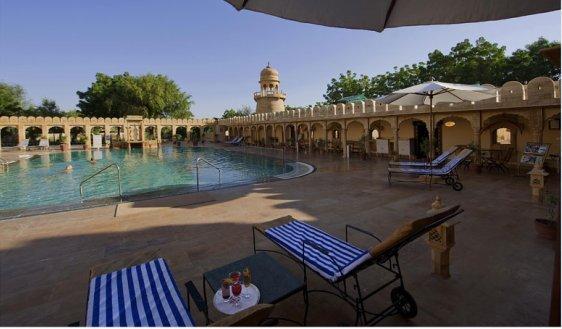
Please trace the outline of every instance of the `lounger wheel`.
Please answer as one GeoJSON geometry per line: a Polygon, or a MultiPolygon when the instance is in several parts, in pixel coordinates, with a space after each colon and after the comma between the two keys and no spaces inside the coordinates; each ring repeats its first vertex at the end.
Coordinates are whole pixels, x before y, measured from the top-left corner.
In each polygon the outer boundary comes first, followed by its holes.
{"type": "Polygon", "coordinates": [[[445,179],[445,183],[448,185],[453,185],[455,181],[454,178],[450,177],[448,177],[445,179]]]}
{"type": "Polygon", "coordinates": [[[406,318],[414,318],[417,314],[417,305],[414,299],[403,287],[397,287],[391,290],[391,300],[393,304],[399,313],[406,318]]]}
{"type": "Polygon", "coordinates": [[[455,182],[452,186],[452,188],[456,191],[461,191],[463,188],[463,184],[459,182],[455,182]]]}

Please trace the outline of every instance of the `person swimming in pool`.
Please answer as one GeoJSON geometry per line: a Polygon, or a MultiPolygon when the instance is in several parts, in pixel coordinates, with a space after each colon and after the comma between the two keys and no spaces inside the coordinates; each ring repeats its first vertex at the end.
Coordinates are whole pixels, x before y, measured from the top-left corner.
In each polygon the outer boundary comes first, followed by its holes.
{"type": "Polygon", "coordinates": [[[96,164],[96,159],[92,157],[89,162],[92,164],[96,164]]]}
{"type": "Polygon", "coordinates": [[[69,164],[69,165],[66,166],[64,170],[65,173],[71,173],[73,170],[73,166],[69,164]]]}

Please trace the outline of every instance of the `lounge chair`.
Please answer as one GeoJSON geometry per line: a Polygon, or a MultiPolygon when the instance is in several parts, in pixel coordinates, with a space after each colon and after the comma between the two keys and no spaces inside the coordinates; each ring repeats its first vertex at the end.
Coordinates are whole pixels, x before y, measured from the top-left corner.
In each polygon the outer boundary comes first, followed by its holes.
{"type": "Polygon", "coordinates": [[[230,145],[236,146],[240,146],[244,140],[244,137],[241,137],[239,140],[234,143],[233,143],[230,145]]]}
{"type": "Polygon", "coordinates": [[[457,146],[452,146],[446,150],[442,153],[430,163],[424,162],[395,162],[393,161],[389,162],[389,165],[397,166],[420,167],[438,167],[443,164],[450,155],[457,151],[459,147],[457,146]]]}
{"type": "MultiPolygon", "coordinates": [[[[189,296],[191,296],[199,309],[206,308],[204,301],[191,281],[188,281],[185,285],[188,291],[188,303],[184,302],[177,287],[167,262],[162,258],[157,258],[146,262],[98,275],[96,270],[91,270],[88,296],[86,322],[86,326],[186,326],[191,327],[196,325],[191,313],[189,296]]],[[[243,325],[250,326],[257,326],[268,317],[274,306],[265,304],[258,305],[216,322],[212,325],[225,326],[243,325]]]]}
{"type": "Polygon", "coordinates": [[[261,251],[280,252],[275,250],[256,249],[256,233],[260,233],[284,251],[282,254],[287,256],[299,264],[303,270],[304,279],[307,284],[305,298],[308,299],[308,293],[321,292],[328,293],[340,298],[349,304],[355,310],[356,316],[355,324],[372,325],[377,323],[389,316],[399,314],[407,318],[413,318],[417,313],[417,305],[413,297],[406,291],[398,259],[398,251],[403,247],[441,224],[463,212],[460,206],[454,206],[434,215],[409,222],[399,227],[386,239],[382,240],[372,233],[351,225],[345,225],[345,241],[337,238],[309,224],[296,220],[290,216],[283,217],[266,223],[255,225],[253,230],[254,252],[261,251]],[[387,281],[371,291],[367,291],[361,287],[358,274],[371,267],[375,267],[391,273],[393,278],[387,281]],[[381,311],[376,312],[366,311],[364,302],[396,281],[398,285],[391,290],[391,298],[392,304],[381,311]],[[348,239],[350,230],[366,235],[378,241],[372,247],[367,249],[351,244],[348,239]],[[327,282],[335,291],[309,289],[307,281],[307,270],[311,270],[327,282]],[[351,285],[356,293],[349,293],[348,288],[348,280],[352,280],[351,285]]]}
{"type": "Polygon", "coordinates": [[[49,140],[47,139],[40,139],[38,147],[43,150],[48,150],[50,145],[49,144],[49,140]]]}
{"type": "Polygon", "coordinates": [[[28,150],[29,146],[29,139],[25,139],[19,143],[17,147],[21,150],[26,151],[24,150],[28,150]]]}
{"type": "Polygon", "coordinates": [[[231,144],[236,143],[243,137],[235,137],[233,140],[225,142],[225,144],[231,144]]]}
{"type": "MultiPolygon", "coordinates": [[[[459,191],[463,189],[463,185],[459,180],[459,176],[456,171],[457,167],[470,156],[473,151],[469,149],[464,149],[441,168],[425,167],[421,168],[413,167],[388,167],[388,181],[390,186],[393,173],[414,176],[428,176],[429,186],[431,187],[433,177],[439,177],[443,179],[447,185],[450,185],[455,191],[459,191]]],[[[418,181],[401,181],[404,182],[420,182],[418,181]]]]}

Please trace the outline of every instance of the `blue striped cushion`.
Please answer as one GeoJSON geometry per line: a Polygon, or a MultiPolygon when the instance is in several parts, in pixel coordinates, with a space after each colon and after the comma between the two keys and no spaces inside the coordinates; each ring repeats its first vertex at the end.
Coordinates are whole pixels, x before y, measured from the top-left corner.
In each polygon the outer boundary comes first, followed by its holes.
{"type": "Polygon", "coordinates": [[[102,326],[194,326],[194,322],[180,294],[165,259],[159,258],[146,263],[105,274],[92,278],[90,282],[86,326],[102,326]]]}
{"type": "Polygon", "coordinates": [[[302,262],[303,240],[309,240],[325,249],[329,251],[329,256],[315,249],[309,245],[305,246],[304,260],[306,265],[328,280],[335,281],[348,273],[366,260],[370,258],[368,251],[362,250],[346,242],[336,238],[312,226],[300,221],[295,220],[289,223],[265,230],[266,235],[302,262]]]}

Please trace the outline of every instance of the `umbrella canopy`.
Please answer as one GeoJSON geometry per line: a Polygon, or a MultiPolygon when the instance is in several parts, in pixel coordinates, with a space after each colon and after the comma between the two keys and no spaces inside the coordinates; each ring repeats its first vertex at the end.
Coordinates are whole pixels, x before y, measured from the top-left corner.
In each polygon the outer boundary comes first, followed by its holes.
{"type": "MultiPolygon", "coordinates": [[[[432,116],[433,104],[442,102],[453,103],[468,101],[478,101],[496,96],[496,88],[490,85],[472,85],[445,83],[437,81],[430,81],[403,89],[394,92],[390,94],[377,99],[377,101],[388,104],[408,106],[417,105],[429,105],[430,120],[429,131],[431,137],[433,134],[433,114],[432,116]]],[[[433,138],[429,138],[429,144],[430,148],[429,155],[429,160],[430,164],[434,156],[433,138]]]]}
{"type": "Polygon", "coordinates": [[[412,0],[286,0],[225,0],[239,10],[246,9],[296,21],[334,27],[371,30],[380,32],[389,27],[464,23],[497,20],[560,10],[560,0],[434,0],[430,1],[412,0]]]}
{"type": "Polygon", "coordinates": [[[450,103],[454,103],[466,101],[478,101],[496,96],[496,88],[490,85],[471,85],[447,83],[436,81],[430,81],[393,92],[391,94],[378,98],[377,101],[388,104],[401,105],[405,106],[412,105],[435,104],[443,102],[450,103]]]}

